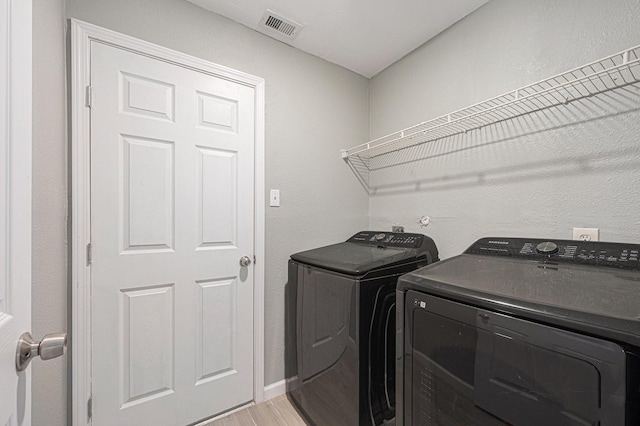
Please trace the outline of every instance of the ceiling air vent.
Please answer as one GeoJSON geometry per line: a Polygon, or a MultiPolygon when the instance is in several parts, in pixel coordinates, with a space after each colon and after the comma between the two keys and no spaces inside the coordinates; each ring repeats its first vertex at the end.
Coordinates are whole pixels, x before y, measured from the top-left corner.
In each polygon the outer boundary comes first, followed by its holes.
{"type": "Polygon", "coordinates": [[[267,10],[261,20],[260,27],[267,30],[270,34],[277,34],[285,37],[289,39],[294,39],[303,27],[302,25],[294,21],[285,18],[269,10],[267,10]]]}

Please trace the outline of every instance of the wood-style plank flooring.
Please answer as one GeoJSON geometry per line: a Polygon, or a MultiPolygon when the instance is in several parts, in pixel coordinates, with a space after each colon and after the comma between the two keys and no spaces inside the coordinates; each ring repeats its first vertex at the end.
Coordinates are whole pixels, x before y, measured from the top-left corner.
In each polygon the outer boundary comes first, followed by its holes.
{"type": "Polygon", "coordinates": [[[273,425],[296,426],[305,426],[309,425],[296,410],[285,394],[259,404],[251,406],[223,417],[213,420],[207,423],[203,423],[197,426],[269,426],[273,425]]]}

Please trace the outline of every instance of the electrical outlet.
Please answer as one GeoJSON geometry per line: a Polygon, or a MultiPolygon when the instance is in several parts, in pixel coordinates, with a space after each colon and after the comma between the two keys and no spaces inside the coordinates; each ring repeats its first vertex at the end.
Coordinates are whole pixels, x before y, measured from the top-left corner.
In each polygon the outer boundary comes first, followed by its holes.
{"type": "Polygon", "coordinates": [[[573,228],[573,240],[588,241],[599,241],[599,228],[573,228]]]}
{"type": "Polygon", "coordinates": [[[398,225],[393,225],[392,228],[392,232],[404,233],[404,226],[398,225]]]}

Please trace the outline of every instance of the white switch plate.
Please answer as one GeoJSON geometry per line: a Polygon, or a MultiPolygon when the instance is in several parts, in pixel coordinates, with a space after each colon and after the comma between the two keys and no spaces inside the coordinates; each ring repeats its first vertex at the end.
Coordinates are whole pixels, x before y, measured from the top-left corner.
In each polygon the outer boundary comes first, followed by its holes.
{"type": "Polygon", "coordinates": [[[280,205],[280,191],[277,189],[271,189],[270,192],[270,206],[273,207],[279,207],[280,205]]]}
{"type": "Polygon", "coordinates": [[[590,241],[599,241],[599,228],[573,228],[573,240],[590,241]]]}

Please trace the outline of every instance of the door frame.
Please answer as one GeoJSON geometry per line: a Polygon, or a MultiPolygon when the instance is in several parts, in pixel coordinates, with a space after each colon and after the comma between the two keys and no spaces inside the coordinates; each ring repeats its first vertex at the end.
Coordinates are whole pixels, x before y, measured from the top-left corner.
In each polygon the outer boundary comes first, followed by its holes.
{"type": "Polygon", "coordinates": [[[90,43],[96,41],[179,66],[235,82],[253,88],[255,92],[255,157],[254,200],[255,204],[254,265],[254,376],[253,396],[256,403],[264,400],[264,290],[265,268],[265,120],[264,79],[257,77],[151,43],[74,19],[70,19],[70,64],[69,75],[70,143],[69,184],[71,188],[70,264],[71,286],[71,378],[72,424],[76,426],[90,424],[91,372],[91,270],[88,260],[88,246],[90,238],[90,110],[88,106],[91,94],[88,88],[90,81],[90,43]]]}

